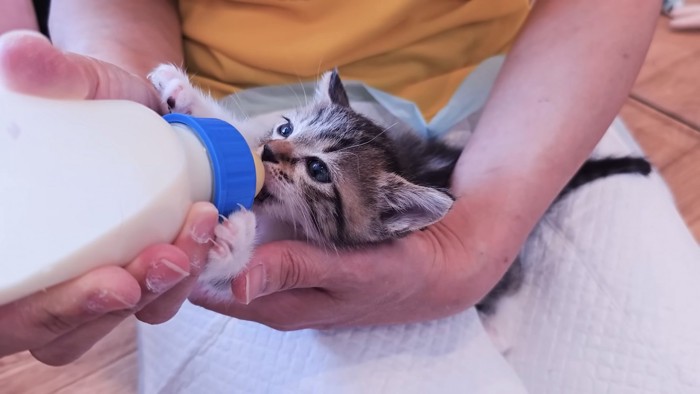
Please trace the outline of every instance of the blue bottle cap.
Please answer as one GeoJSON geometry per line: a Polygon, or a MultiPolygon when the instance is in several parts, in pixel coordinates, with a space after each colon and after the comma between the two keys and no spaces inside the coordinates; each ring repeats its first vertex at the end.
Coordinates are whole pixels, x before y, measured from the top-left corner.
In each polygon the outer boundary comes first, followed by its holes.
{"type": "Polygon", "coordinates": [[[183,114],[174,113],[166,115],[163,118],[171,124],[176,123],[184,124],[196,134],[205,147],[211,163],[213,184],[213,193],[212,200],[221,215],[227,216],[241,206],[251,210],[256,192],[256,170],[253,155],[246,141],[238,130],[230,124],[221,120],[212,118],[198,118],[183,114]]]}

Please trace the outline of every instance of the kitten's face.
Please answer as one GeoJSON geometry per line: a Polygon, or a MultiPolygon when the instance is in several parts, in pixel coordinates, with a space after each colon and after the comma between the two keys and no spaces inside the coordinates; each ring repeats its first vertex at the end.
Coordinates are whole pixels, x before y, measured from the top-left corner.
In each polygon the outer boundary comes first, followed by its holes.
{"type": "Polygon", "coordinates": [[[351,246],[377,242],[397,237],[426,226],[442,218],[452,204],[452,198],[442,191],[412,184],[396,174],[398,164],[389,139],[382,128],[352,110],[349,106],[346,94],[337,73],[326,73],[321,80],[314,103],[285,116],[273,130],[271,138],[264,147],[262,156],[266,171],[265,188],[256,202],[258,208],[298,227],[307,236],[318,243],[340,246],[351,246]]]}

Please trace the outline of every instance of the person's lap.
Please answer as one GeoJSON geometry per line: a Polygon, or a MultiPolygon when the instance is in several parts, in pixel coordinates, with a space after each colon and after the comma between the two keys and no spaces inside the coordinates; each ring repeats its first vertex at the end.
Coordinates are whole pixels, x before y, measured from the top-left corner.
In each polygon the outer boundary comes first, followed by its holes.
{"type": "MultiPolygon", "coordinates": [[[[530,391],[543,392],[572,387],[581,392],[594,392],[617,383],[621,387],[639,382],[619,378],[629,375],[641,365],[663,371],[642,383],[649,387],[659,384],[683,386],[669,374],[674,370],[684,372],[684,376],[700,376],[692,367],[691,358],[675,347],[669,350],[660,345],[667,336],[688,338],[690,328],[700,329],[700,322],[682,324],[686,312],[700,316],[687,301],[699,298],[688,279],[698,277],[698,250],[678,214],[662,181],[655,174],[651,180],[638,176],[621,176],[590,184],[552,209],[533,233],[523,251],[527,280],[520,298],[512,300],[510,309],[527,313],[506,313],[500,324],[512,330],[515,345],[508,358],[530,391]],[[607,335],[614,330],[624,330],[624,334],[607,335]],[[663,310],[664,323],[656,322],[663,310]]],[[[488,342],[473,310],[443,320],[414,325],[325,332],[308,331],[281,333],[253,323],[243,322],[186,305],[174,320],[159,327],[141,327],[142,392],[186,392],[188,388],[211,388],[268,391],[280,386],[295,392],[345,387],[351,392],[376,387],[419,390],[425,384],[440,384],[445,391],[464,391],[465,386],[495,389],[498,382],[512,391],[519,390],[519,382],[488,342]],[[396,361],[404,366],[399,372],[394,366],[396,361]],[[424,340],[443,336],[443,341],[424,340]]],[[[499,62],[494,62],[473,81],[466,81],[457,96],[469,99],[452,101],[437,123],[422,122],[411,105],[353,83],[348,91],[358,110],[388,125],[402,118],[426,136],[444,135],[448,131],[457,136],[468,136],[476,119],[499,62]]],[[[244,92],[225,101],[238,115],[258,118],[261,131],[275,122],[280,110],[297,105],[313,90],[312,84],[244,92]]],[[[616,122],[595,151],[599,155],[640,153],[622,125],[616,122]]],[[[694,349],[700,354],[697,340],[694,349]]]]}

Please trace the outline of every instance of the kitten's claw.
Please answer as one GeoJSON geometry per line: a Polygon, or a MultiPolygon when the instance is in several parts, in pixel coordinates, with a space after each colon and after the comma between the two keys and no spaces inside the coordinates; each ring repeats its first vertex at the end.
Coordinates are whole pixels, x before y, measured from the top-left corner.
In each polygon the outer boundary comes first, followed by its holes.
{"type": "Polygon", "coordinates": [[[193,86],[188,76],[184,71],[172,64],[161,64],[150,73],[148,77],[151,82],[160,95],[162,113],[179,113],[206,118],[217,118],[225,121],[233,125],[239,126],[241,122],[234,118],[231,112],[222,106],[208,94],[193,86]]]}
{"type": "Polygon", "coordinates": [[[231,214],[216,227],[214,233],[219,246],[211,249],[209,257],[212,259],[222,260],[226,258],[242,248],[250,245],[254,243],[256,222],[255,216],[250,210],[240,209],[231,214]]]}
{"type": "Polygon", "coordinates": [[[148,75],[148,78],[160,94],[163,112],[192,114],[193,105],[196,101],[199,92],[192,86],[188,77],[184,71],[171,64],[161,64],[148,75]]]}
{"type": "Polygon", "coordinates": [[[199,283],[208,298],[232,299],[230,283],[236,275],[241,272],[249,261],[255,244],[256,224],[255,216],[252,211],[241,209],[234,212],[225,220],[218,224],[214,231],[216,239],[208,257],[208,262],[199,278],[199,283]]]}

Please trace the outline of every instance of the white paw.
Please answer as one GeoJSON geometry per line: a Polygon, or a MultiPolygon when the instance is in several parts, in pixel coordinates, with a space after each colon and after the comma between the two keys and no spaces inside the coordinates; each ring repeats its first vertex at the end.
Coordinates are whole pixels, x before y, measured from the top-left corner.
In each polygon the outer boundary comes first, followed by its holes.
{"type": "Polygon", "coordinates": [[[515,293],[504,296],[497,301],[494,311],[488,314],[479,313],[483,325],[492,342],[499,352],[506,356],[517,347],[521,335],[520,330],[524,323],[528,313],[528,292],[525,285],[515,293]]]}
{"type": "Polygon", "coordinates": [[[499,328],[498,315],[493,316],[481,315],[480,317],[484,328],[495,348],[503,355],[507,355],[514,346],[514,339],[504,330],[499,328]]]}
{"type": "Polygon", "coordinates": [[[199,277],[199,283],[208,297],[214,296],[232,299],[231,282],[236,275],[241,272],[249,261],[255,245],[256,225],[256,220],[253,212],[242,208],[232,214],[215,228],[214,233],[216,238],[213,246],[209,253],[208,261],[202,273],[199,277]]]}
{"type": "Polygon", "coordinates": [[[161,64],[149,74],[148,78],[159,93],[164,112],[179,113],[194,115],[198,106],[202,100],[202,93],[192,86],[188,77],[184,71],[171,64],[161,64]]]}
{"type": "Polygon", "coordinates": [[[233,116],[231,112],[225,108],[208,94],[193,86],[185,72],[179,68],[171,64],[161,64],[150,73],[148,77],[151,82],[159,93],[161,101],[161,111],[164,113],[181,113],[203,118],[215,118],[223,120],[237,127],[241,122],[233,116]]]}

